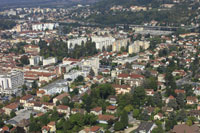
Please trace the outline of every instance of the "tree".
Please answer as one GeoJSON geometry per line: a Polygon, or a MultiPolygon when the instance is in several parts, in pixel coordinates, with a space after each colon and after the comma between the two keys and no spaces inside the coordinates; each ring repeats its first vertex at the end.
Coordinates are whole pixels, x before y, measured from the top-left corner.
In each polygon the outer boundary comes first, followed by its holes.
{"type": "Polygon", "coordinates": [[[36,89],[38,88],[38,85],[36,81],[34,79],[34,82],[32,84],[32,90],[33,88],[36,89]]]}
{"type": "Polygon", "coordinates": [[[28,65],[29,64],[29,60],[28,56],[24,55],[20,58],[20,62],[24,65],[28,65]]]}
{"type": "Polygon", "coordinates": [[[10,116],[12,118],[16,116],[16,113],[13,111],[11,111],[10,116]]]}
{"type": "Polygon", "coordinates": [[[95,76],[94,70],[91,68],[89,74],[89,75],[94,76],[95,76]]]}
{"type": "Polygon", "coordinates": [[[162,95],[158,92],[156,92],[153,97],[153,101],[154,105],[158,107],[162,107],[162,95]]]}
{"type": "Polygon", "coordinates": [[[185,110],[182,109],[178,114],[177,116],[177,120],[183,122],[184,122],[187,117],[185,110]]]}
{"type": "Polygon", "coordinates": [[[177,109],[178,104],[177,103],[175,99],[173,99],[169,101],[168,106],[174,108],[172,109],[177,109]]]}
{"type": "Polygon", "coordinates": [[[144,106],[146,95],[145,91],[143,87],[138,87],[136,88],[135,88],[133,96],[133,105],[137,106],[138,107],[142,106],[143,104],[144,106]]]}
{"type": "Polygon", "coordinates": [[[128,113],[125,111],[123,111],[121,117],[120,118],[120,122],[123,123],[123,127],[126,128],[128,125],[128,113]]]}
{"type": "Polygon", "coordinates": [[[75,82],[83,82],[84,78],[83,76],[79,75],[75,80],[75,82]]]}
{"type": "Polygon", "coordinates": [[[138,118],[140,113],[140,110],[138,109],[133,109],[133,116],[134,118],[138,118]]]}
{"type": "Polygon", "coordinates": [[[119,121],[115,123],[114,128],[115,131],[119,131],[124,129],[124,126],[122,122],[119,121]]]}
{"type": "Polygon", "coordinates": [[[27,90],[29,88],[24,84],[22,87],[23,90],[27,90]]]}
{"type": "Polygon", "coordinates": [[[178,96],[176,98],[177,103],[179,107],[180,108],[184,108],[185,104],[184,99],[184,95],[185,94],[182,93],[178,94],[178,96]]]}
{"type": "Polygon", "coordinates": [[[140,119],[146,121],[148,121],[150,119],[150,115],[149,117],[147,110],[143,110],[145,111],[141,114],[140,119]]]}
{"type": "Polygon", "coordinates": [[[70,100],[68,96],[65,96],[62,100],[62,104],[67,105],[65,106],[69,106],[70,102],[70,100]]]}
{"type": "Polygon", "coordinates": [[[155,128],[152,130],[152,133],[165,133],[165,132],[162,127],[163,126],[159,126],[155,128]]]}
{"type": "Polygon", "coordinates": [[[49,102],[50,101],[50,97],[48,96],[43,96],[42,99],[43,102],[49,102]]]}

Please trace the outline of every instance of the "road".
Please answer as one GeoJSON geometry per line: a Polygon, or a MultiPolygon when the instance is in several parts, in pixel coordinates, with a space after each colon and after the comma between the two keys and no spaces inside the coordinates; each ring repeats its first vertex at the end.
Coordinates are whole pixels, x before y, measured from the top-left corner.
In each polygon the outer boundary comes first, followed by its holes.
{"type": "MultiPolygon", "coordinates": [[[[190,72],[187,76],[183,77],[183,78],[176,81],[177,86],[184,85],[185,84],[189,84],[195,86],[200,86],[200,83],[190,81],[190,80],[192,77],[192,72],[190,72]]],[[[200,68],[195,72],[198,73],[200,72],[200,68]]]]}

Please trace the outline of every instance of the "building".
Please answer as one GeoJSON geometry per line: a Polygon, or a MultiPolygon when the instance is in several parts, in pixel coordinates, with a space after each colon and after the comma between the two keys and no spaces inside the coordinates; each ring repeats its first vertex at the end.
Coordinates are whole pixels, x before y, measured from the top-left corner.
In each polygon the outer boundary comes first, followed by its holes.
{"type": "Polygon", "coordinates": [[[120,39],[115,41],[112,46],[112,50],[113,52],[117,52],[121,51],[122,46],[123,47],[126,48],[128,43],[129,41],[130,43],[130,38],[125,38],[127,39],[120,39]]]}
{"type": "Polygon", "coordinates": [[[139,126],[134,132],[135,133],[151,133],[152,131],[156,126],[153,122],[142,122],[139,126]]]}
{"type": "Polygon", "coordinates": [[[172,133],[199,133],[200,131],[200,129],[197,124],[195,124],[191,126],[189,126],[185,124],[181,124],[179,125],[175,125],[172,131],[172,133]]]}
{"type": "Polygon", "coordinates": [[[40,47],[35,45],[25,45],[24,48],[25,53],[29,53],[37,55],[40,53],[40,47]]]}
{"type": "Polygon", "coordinates": [[[79,38],[73,39],[69,39],[67,42],[68,48],[70,49],[72,49],[76,46],[74,45],[79,45],[80,46],[82,44],[86,43],[87,39],[86,37],[81,37],[79,38]]]}
{"type": "Polygon", "coordinates": [[[20,71],[12,71],[8,73],[4,73],[0,74],[0,93],[11,94],[16,93],[18,91],[19,87],[21,87],[24,83],[24,73],[20,71]]]}
{"type": "Polygon", "coordinates": [[[91,109],[90,113],[95,114],[93,115],[98,115],[102,114],[102,108],[101,107],[97,107],[92,109],[91,109]]]}
{"type": "Polygon", "coordinates": [[[68,92],[68,83],[64,80],[58,80],[45,86],[39,89],[39,91],[43,91],[44,92],[43,95],[45,94],[48,95],[52,95],[58,93],[59,94],[63,92],[68,92]]]}
{"type": "Polygon", "coordinates": [[[32,24],[32,30],[35,31],[39,31],[52,30],[59,26],[59,24],[57,23],[34,23],[36,24],[32,24]]]}
{"type": "Polygon", "coordinates": [[[43,59],[43,66],[44,66],[57,63],[57,58],[55,57],[48,57],[50,58],[43,59]]]}
{"type": "Polygon", "coordinates": [[[39,64],[39,63],[43,61],[43,57],[39,56],[31,56],[33,57],[29,58],[30,65],[34,66],[39,64]]]}
{"type": "Polygon", "coordinates": [[[111,46],[115,41],[115,38],[111,37],[107,37],[97,36],[92,36],[91,38],[93,43],[94,41],[96,45],[96,49],[98,49],[102,51],[103,49],[104,47],[105,49],[109,47],[107,46],[111,46]]]}
{"type": "Polygon", "coordinates": [[[138,53],[140,52],[140,46],[139,45],[135,45],[135,43],[134,43],[130,45],[129,44],[128,50],[129,54],[138,53]]]}

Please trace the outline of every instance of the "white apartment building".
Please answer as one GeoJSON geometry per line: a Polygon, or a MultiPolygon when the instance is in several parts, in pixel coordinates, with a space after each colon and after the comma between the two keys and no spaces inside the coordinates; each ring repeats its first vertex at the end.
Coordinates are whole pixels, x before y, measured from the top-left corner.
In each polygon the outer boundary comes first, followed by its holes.
{"type": "Polygon", "coordinates": [[[121,51],[121,48],[124,47],[125,49],[129,41],[130,42],[131,41],[130,38],[125,38],[127,39],[120,39],[115,41],[112,46],[112,50],[113,52],[117,52],[121,51]]]}
{"type": "Polygon", "coordinates": [[[48,30],[52,30],[60,25],[57,23],[35,23],[37,24],[32,24],[32,30],[35,31],[41,31],[48,30]]]}
{"type": "Polygon", "coordinates": [[[48,57],[50,58],[43,59],[43,66],[44,66],[57,63],[57,58],[55,57],[48,57]]]}
{"type": "Polygon", "coordinates": [[[46,95],[52,95],[58,93],[59,94],[63,92],[68,92],[68,82],[67,84],[66,80],[59,80],[57,81],[52,83],[44,87],[39,89],[40,90],[44,90],[46,95]]]}
{"type": "Polygon", "coordinates": [[[68,48],[73,49],[74,48],[76,44],[80,46],[82,43],[83,41],[84,43],[88,40],[87,39],[86,37],[82,37],[74,39],[70,39],[67,41],[68,47],[68,48]]]}
{"type": "Polygon", "coordinates": [[[33,57],[29,58],[30,65],[34,65],[32,66],[38,65],[40,61],[42,62],[43,61],[43,57],[39,56],[31,56],[33,57]]]}
{"type": "Polygon", "coordinates": [[[150,42],[148,41],[140,41],[138,40],[134,42],[135,45],[139,45],[141,48],[145,49],[145,50],[149,48],[150,44],[150,42]]]}
{"type": "Polygon", "coordinates": [[[97,74],[98,76],[99,66],[99,58],[95,57],[85,60],[82,60],[81,64],[82,70],[83,68],[84,67],[89,67],[93,69],[96,76],[97,74]]]}
{"type": "Polygon", "coordinates": [[[128,50],[129,54],[136,53],[140,52],[140,46],[139,45],[135,45],[134,43],[130,45],[129,44],[128,50]]]}
{"type": "Polygon", "coordinates": [[[24,83],[24,76],[23,72],[19,71],[10,71],[12,72],[0,74],[0,93],[11,94],[15,93],[17,92],[19,87],[21,87],[24,83]]]}
{"type": "Polygon", "coordinates": [[[115,42],[115,38],[111,37],[107,37],[97,36],[92,36],[91,38],[93,43],[94,41],[96,44],[96,49],[98,49],[102,51],[103,47],[106,48],[111,45],[115,42]]]}

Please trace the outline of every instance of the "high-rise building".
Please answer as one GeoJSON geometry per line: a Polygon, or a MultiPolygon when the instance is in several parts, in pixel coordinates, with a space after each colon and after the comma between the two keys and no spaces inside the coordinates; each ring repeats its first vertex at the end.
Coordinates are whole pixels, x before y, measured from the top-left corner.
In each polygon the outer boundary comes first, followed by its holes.
{"type": "Polygon", "coordinates": [[[4,73],[0,74],[0,93],[11,94],[15,93],[17,92],[19,87],[21,87],[24,83],[24,76],[23,72],[19,71],[10,71],[12,72],[4,73]]]}

